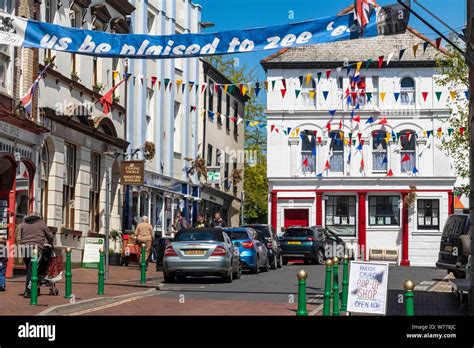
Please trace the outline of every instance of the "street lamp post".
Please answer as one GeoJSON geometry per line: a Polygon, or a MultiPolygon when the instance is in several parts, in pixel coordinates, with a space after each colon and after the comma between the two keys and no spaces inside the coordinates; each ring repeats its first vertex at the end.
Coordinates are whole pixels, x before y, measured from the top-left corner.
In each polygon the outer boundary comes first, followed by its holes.
{"type": "Polygon", "coordinates": [[[110,189],[111,183],[111,170],[109,167],[105,172],[106,188],[105,211],[105,268],[105,279],[108,280],[109,276],[109,247],[110,225],[110,199],[111,187],[110,189]]]}
{"type": "Polygon", "coordinates": [[[244,219],[244,205],[245,195],[245,191],[242,191],[241,194],[241,225],[244,225],[245,224],[244,219]]]}

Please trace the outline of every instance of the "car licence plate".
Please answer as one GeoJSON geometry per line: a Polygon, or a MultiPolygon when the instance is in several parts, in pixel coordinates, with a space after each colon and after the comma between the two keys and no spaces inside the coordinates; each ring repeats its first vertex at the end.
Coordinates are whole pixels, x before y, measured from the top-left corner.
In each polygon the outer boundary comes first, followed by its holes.
{"type": "Polygon", "coordinates": [[[205,250],[186,250],[184,251],[185,255],[203,255],[205,252],[205,250]]]}
{"type": "Polygon", "coordinates": [[[453,248],[452,246],[448,245],[447,244],[444,248],[444,251],[447,252],[452,252],[453,248]]]}
{"type": "Polygon", "coordinates": [[[302,243],[299,241],[289,241],[288,244],[293,244],[298,245],[302,243]]]}

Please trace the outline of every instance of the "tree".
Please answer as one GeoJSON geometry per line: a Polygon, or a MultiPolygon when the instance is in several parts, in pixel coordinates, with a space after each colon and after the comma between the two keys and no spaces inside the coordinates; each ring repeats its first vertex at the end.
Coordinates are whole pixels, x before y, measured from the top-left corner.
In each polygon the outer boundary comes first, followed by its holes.
{"type": "MultiPolygon", "coordinates": [[[[467,195],[469,194],[470,137],[469,124],[469,106],[464,95],[457,94],[453,103],[450,103],[450,117],[448,121],[450,127],[456,130],[452,136],[450,140],[443,140],[441,147],[453,160],[455,170],[458,177],[464,179],[466,183],[461,184],[458,189],[463,193],[467,195]],[[464,135],[457,131],[457,130],[464,127],[464,135]]],[[[436,62],[437,68],[441,76],[436,78],[437,83],[447,87],[451,90],[464,89],[469,85],[469,69],[465,62],[464,57],[456,50],[452,47],[448,45],[446,54],[441,54],[437,57],[436,62]]]]}
{"type": "MultiPolygon", "coordinates": [[[[246,158],[244,166],[244,188],[245,194],[244,213],[247,223],[258,222],[266,223],[267,219],[267,211],[268,183],[266,175],[266,128],[254,127],[245,127],[245,149],[247,154],[252,153],[256,155],[251,158],[246,158]]],[[[241,66],[233,58],[225,58],[221,56],[211,56],[206,60],[227,77],[232,83],[237,84],[255,82],[256,78],[255,73],[255,68],[249,69],[245,64],[241,66]]],[[[253,94],[246,103],[244,120],[266,122],[263,116],[264,110],[264,104],[253,94]]]]}

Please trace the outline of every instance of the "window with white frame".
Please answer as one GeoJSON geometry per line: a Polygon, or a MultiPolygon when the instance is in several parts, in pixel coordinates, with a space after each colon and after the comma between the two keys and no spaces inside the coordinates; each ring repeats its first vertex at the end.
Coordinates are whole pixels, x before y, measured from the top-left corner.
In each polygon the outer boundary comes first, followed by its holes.
{"type": "Polygon", "coordinates": [[[400,84],[400,100],[401,104],[407,106],[411,106],[415,105],[415,82],[413,78],[409,77],[405,77],[401,79],[400,84]]]}
{"type": "Polygon", "coordinates": [[[427,229],[434,230],[439,230],[439,199],[417,199],[417,218],[418,218],[417,222],[419,230],[427,229]]]}
{"type": "Polygon", "coordinates": [[[370,99],[371,104],[376,105],[378,105],[379,87],[379,77],[377,76],[372,76],[372,88],[370,94],[371,92],[371,101],[370,99]]]}
{"type": "Polygon", "coordinates": [[[316,139],[312,131],[308,130],[304,130],[300,132],[300,136],[302,140],[301,143],[301,173],[316,173],[316,139]]]}
{"type": "Polygon", "coordinates": [[[99,232],[100,218],[99,200],[101,179],[100,172],[100,155],[95,153],[91,153],[91,162],[90,185],[89,210],[90,216],[90,229],[95,232],[99,232]]]}
{"type": "Polygon", "coordinates": [[[356,228],[355,230],[356,220],[356,200],[355,196],[327,196],[325,207],[326,226],[331,228],[336,234],[344,236],[355,236],[356,228]]]}
{"type": "MultiPolygon", "coordinates": [[[[317,104],[316,105],[317,98],[316,87],[316,83],[314,79],[310,80],[309,84],[306,84],[306,76],[303,80],[303,82],[300,87],[301,89],[301,94],[299,98],[301,98],[301,105],[304,107],[311,108],[315,108],[317,104]]],[[[296,82],[296,86],[297,86],[298,82],[296,82]]]]}
{"type": "Polygon", "coordinates": [[[369,199],[369,225],[373,226],[376,225],[400,225],[399,196],[370,196],[369,199]]]}
{"type": "Polygon", "coordinates": [[[372,164],[373,172],[386,172],[388,164],[387,149],[387,144],[386,140],[387,132],[383,130],[378,130],[373,132],[372,133],[372,164]]]}
{"type": "Polygon", "coordinates": [[[74,227],[75,186],[76,184],[76,147],[71,144],[65,143],[64,148],[64,169],[63,192],[63,225],[67,228],[73,229],[74,227]]]}
{"type": "Polygon", "coordinates": [[[10,60],[9,50],[9,46],[5,45],[0,45],[0,90],[7,92],[8,88],[8,81],[9,81],[8,77],[11,59],[10,60]]]}
{"type": "Polygon", "coordinates": [[[343,173],[344,169],[344,132],[340,131],[332,131],[329,133],[330,141],[330,171],[337,173],[343,173]]]}
{"type": "Polygon", "coordinates": [[[416,136],[414,131],[410,130],[403,130],[400,135],[400,147],[401,169],[401,173],[411,173],[416,165],[416,136]]]}

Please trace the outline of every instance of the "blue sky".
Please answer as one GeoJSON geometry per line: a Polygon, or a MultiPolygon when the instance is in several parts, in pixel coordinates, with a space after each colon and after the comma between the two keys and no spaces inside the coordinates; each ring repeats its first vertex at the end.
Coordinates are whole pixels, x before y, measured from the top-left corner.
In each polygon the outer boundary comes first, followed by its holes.
{"type": "MultiPolygon", "coordinates": [[[[193,0],[202,6],[202,21],[207,21],[215,23],[215,27],[203,30],[205,32],[210,32],[234,29],[245,29],[301,21],[334,15],[355,2],[352,0],[193,0]],[[289,18],[291,10],[294,18],[289,18]]],[[[466,0],[417,0],[424,6],[437,15],[449,25],[456,29],[463,27],[466,21],[466,0]]],[[[247,53],[238,55],[241,64],[246,64],[250,69],[255,67],[259,81],[264,79],[264,71],[259,64],[260,60],[274,52],[268,51],[263,52],[247,53]]],[[[410,26],[431,38],[438,37],[427,27],[413,16],[410,19],[410,26]]],[[[421,14],[426,15],[430,22],[437,23],[424,12],[412,1],[412,7],[421,14]]],[[[381,5],[395,3],[397,0],[378,0],[377,3],[381,5]]],[[[438,24],[435,26],[442,31],[448,33],[447,29],[438,24]]]]}

